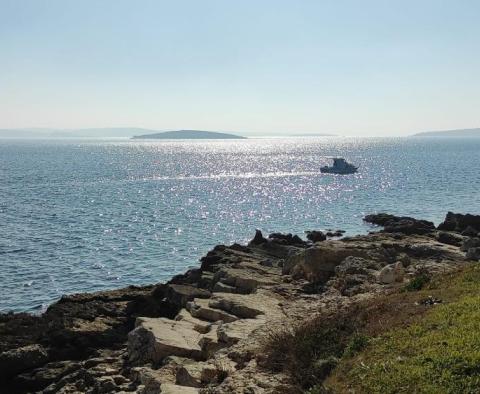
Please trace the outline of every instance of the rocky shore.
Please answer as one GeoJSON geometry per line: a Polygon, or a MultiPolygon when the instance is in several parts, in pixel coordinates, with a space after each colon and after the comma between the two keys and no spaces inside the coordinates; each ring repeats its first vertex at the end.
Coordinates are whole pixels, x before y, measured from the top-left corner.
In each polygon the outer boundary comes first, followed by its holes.
{"type": "Polygon", "coordinates": [[[148,393],[282,393],[295,392],[290,378],[282,372],[274,372],[265,366],[266,360],[262,345],[270,332],[298,324],[312,317],[337,311],[368,299],[388,294],[409,282],[420,273],[441,274],[454,270],[470,261],[478,261],[480,257],[480,216],[448,213],[443,223],[436,228],[432,222],[384,214],[367,215],[365,221],[382,227],[370,234],[341,238],[341,232],[331,232],[328,236],[320,231],[308,232],[308,242],[292,234],[272,234],[265,238],[258,230],[249,245],[217,246],[201,259],[201,266],[175,277],[168,283],[89,294],[65,296],[53,305],[40,317],[21,313],[0,315],[0,392],[11,393],[33,392],[50,393],[104,393],[125,392],[148,393]]]}

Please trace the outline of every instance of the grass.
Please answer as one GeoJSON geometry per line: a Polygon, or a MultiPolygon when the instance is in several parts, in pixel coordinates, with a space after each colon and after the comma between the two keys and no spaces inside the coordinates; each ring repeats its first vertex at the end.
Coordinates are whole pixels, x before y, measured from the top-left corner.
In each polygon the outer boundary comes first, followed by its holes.
{"type": "Polygon", "coordinates": [[[413,284],[386,296],[328,316],[320,316],[290,330],[272,332],[265,344],[263,351],[265,355],[261,364],[273,370],[287,372],[300,391],[311,394],[338,393],[480,393],[480,265],[470,265],[456,272],[433,277],[420,275],[415,278],[413,284]],[[430,296],[443,301],[435,306],[422,305],[419,301],[430,296]]]}
{"type": "Polygon", "coordinates": [[[381,393],[480,393],[480,266],[472,266],[457,274],[436,278],[434,286],[429,291],[437,296],[442,293],[450,302],[432,307],[416,321],[406,327],[390,329],[371,340],[364,350],[349,358],[345,356],[324,384],[330,392],[381,393]]]}

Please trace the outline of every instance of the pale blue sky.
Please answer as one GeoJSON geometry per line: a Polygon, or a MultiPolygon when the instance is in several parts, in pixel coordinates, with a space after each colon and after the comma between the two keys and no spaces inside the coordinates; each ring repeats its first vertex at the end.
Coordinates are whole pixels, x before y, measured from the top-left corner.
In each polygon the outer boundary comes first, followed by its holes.
{"type": "Polygon", "coordinates": [[[0,0],[0,128],[21,127],[83,128],[88,127],[133,126],[160,129],[195,129],[256,132],[260,134],[329,132],[350,135],[392,135],[439,129],[480,127],[480,1],[382,1],[260,0],[224,1],[20,0],[0,0]]]}

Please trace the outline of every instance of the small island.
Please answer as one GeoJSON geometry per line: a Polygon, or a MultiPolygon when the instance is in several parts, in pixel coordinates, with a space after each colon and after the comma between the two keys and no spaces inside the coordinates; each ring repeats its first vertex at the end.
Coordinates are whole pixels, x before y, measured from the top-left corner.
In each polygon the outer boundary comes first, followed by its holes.
{"type": "Polygon", "coordinates": [[[176,131],[170,131],[134,136],[133,135],[132,139],[246,139],[246,137],[236,135],[227,133],[207,131],[195,130],[178,130],[176,131]]]}

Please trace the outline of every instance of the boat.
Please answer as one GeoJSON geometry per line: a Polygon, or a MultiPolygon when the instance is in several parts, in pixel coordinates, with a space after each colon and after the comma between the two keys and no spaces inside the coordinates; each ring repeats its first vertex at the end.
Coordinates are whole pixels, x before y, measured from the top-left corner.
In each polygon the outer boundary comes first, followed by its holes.
{"type": "Polygon", "coordinates": [[[358,169],[359,168],[353,165],[354,164],[349,163],[343,158],[333,158],[333,166],[324,166],[319,169],[323,173],[341,174],[343,175],[356,173],[358,169]]]}

